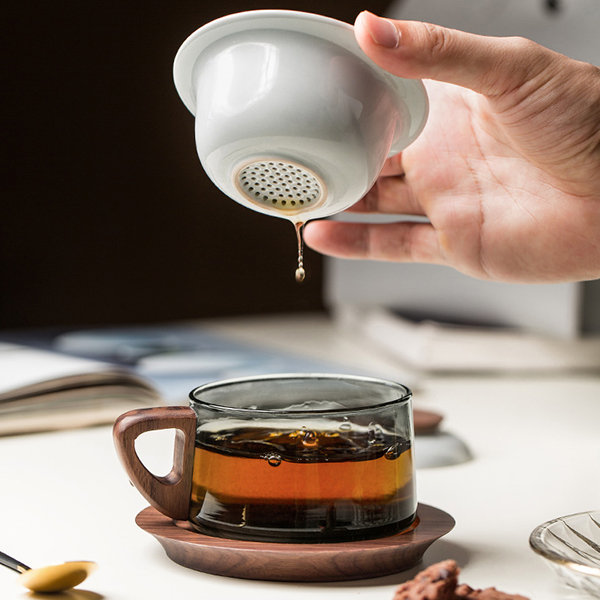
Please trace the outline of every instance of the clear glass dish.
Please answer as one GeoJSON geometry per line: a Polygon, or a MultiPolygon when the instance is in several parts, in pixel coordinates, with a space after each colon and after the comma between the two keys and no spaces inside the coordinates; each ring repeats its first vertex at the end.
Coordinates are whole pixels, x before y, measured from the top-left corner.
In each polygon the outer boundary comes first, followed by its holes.
{"type": "Polygon", "coordinates": [[[532,549],[546,560],[567,587],[596,596],[600,596],[600,509],[556,518],[540,525],[534,529],[530,536],[529,542],[532,549]]]}

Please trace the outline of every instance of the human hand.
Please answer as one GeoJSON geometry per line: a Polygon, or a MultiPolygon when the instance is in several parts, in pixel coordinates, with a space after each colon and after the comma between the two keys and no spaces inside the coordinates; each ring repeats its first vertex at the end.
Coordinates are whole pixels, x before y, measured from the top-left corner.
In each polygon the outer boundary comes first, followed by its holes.
{"type": "Polygon", "coordinates": [[[317,251],[338,257],[443,264],[480,279],[519,282],[557,282],[600,278],[600,68],[571,59],[522,38],[498,38],[479,36],[419,22],[385,20],[363,11],[356,20],[355,35],[363,51],[381,67],[398,76],[425,79],[430,99],[430,118],[421,136],[406,150],[388,160],[375,186],[349,211],[425,216],[427,222],[363,223],[316,221],[305,226],[304,241],[317,251]]]}

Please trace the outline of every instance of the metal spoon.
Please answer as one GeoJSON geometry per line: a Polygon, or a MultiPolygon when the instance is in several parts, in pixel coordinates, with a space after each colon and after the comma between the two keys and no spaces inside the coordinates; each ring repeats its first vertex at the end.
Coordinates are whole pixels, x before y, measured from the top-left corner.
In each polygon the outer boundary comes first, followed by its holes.
{"type": "Polygon", "coordinates": [[[96,563],[91,561],[70,561],[62,564],[36,568],[32,568],[11,557],[0,551],[0,564],[20,573],[19,582],[33,592],[58,592],[73,588],[85,580],[90,573],[97,567],[96,563]]]}

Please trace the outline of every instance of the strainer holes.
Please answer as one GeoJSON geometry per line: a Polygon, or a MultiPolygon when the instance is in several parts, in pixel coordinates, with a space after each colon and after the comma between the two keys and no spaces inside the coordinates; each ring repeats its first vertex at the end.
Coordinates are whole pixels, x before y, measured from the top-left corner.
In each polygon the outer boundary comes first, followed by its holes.
{"type": "Polygon", "coordinates": [[[266,160],[249,164],[239,172],[237,180],[241,191],[252,201],[263,203],[282,210],[297,210],[301,207],[308,207],[310,203],[318,201],[322,195],[321,186],[317,178],[309,171],[299,168],[295,164],[281,161],[266,160]]]}

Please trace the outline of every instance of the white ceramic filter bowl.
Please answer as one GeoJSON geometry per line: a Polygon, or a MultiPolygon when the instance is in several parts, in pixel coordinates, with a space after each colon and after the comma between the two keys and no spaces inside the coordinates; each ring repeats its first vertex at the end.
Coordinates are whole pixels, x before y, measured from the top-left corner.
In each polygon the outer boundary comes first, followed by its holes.
{"type": "Polygon", "coordinates": [[[228,196],[251,209],[297,221],[327,216],[345,209],[357,201],[372,187],[387,157],[404,149],[419,135],[427,119],[428,101],[421,81],[398,78],[382,70],[363,53],[355,40],[352,26],[323,16],[287,10],[258,10],[234,14],[212,21],[189,36],[178,51],[174,64],[174,82],[182,100],[195,117],[195,132],[198,155],[205,170],[214,183],[228,196]]]}

